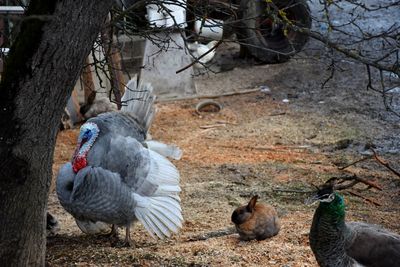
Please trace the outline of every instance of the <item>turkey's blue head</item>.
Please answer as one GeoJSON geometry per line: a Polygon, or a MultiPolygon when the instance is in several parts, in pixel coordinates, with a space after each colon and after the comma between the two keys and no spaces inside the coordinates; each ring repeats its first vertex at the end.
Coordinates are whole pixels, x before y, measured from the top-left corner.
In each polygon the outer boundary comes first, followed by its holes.
{"type": "Polygon", "coordinates": [[[93,145],[100,131],[98,127],[95,123],[89,122],[82,125],[80,129],[80,133],[79,134],[77,147],[74,154],[72,161],[72,166],[75,173],[76,173],[81,169],[87,166],[87,155],[89,151],[93,145]]]}

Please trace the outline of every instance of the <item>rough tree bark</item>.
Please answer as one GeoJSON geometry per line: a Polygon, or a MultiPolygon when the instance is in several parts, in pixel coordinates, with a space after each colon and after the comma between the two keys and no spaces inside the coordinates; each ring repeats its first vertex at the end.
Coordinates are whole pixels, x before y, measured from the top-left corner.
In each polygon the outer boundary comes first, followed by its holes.
{"type": "Polygon", "coordinates": [[[21,30],[10,52],[0,84],[0,250],[0,261],[3,266],[43,266],[45,257],[45,214],[49,186],[51,181],[53,155],[57,131],[63,109],[77,79],[84,62],[114,0],[95,1],[91,0],[74,1],[70,0],[32,0],[22,25],[21,30]]]}

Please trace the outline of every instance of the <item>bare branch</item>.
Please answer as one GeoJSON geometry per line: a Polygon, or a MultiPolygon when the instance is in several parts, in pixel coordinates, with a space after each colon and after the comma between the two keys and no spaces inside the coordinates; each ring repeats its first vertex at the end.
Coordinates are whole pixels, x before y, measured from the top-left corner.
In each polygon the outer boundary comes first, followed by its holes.
{"type": "Polygon", "coordinates": [[[230,235],[237,233],[234,227],[229,227],[227,228],[218,230],[205,233],[190,237],[185,240],[185,242],[189,242],[202,241],[212,238],[215,238],[230,235]]]}
{"type": "Polygon", "coordinates": [[[390,166],[389,163],[386,162],[379,158],[376,152],[373,148],[370,148],[373,153],[374,157],[378,163],[385,167],[397,176],[400,177],[400,172],[399,172],[390,166]]]}
{"type": "Polygon", "coordinates": [[[381,191],[384,189],[378,184],[369,180],[359,177],[354,174],[350,176],[331,177],[325,184],[333,184],[333,189],[336,190],[342,190],[354,187],[356,184],[360,183],[364,184],[368,186],[368,188],[374,188],[381,191]]]}
{"type": "Polygon", "coordinates": [[[365,197],[353,191],[347,191],[352,195],[360,198],[377,206],[381,206],[382,204],[370,198],[365,197]]]}
{"type": "Polygon", "coordinates": [[[217,45],[215,45],[211,48],[205,53],[196,58],[195,59],[192,63],[176,71],[176,74],[178,74],[183,71],[187,69],[200,61],[200,59],[201,59],[210,53],[218,47],[222,42],[222,40],[219,41],[215,44],[217,45]]]}
{"type": "Polygon", "coordinates": [[[371,159],[371,156],[367,156],[367,157],[362,158],[353,162],[349,164],[338,168],[339,170],[343,170],[358,163],[366,160],[371,159]]]}

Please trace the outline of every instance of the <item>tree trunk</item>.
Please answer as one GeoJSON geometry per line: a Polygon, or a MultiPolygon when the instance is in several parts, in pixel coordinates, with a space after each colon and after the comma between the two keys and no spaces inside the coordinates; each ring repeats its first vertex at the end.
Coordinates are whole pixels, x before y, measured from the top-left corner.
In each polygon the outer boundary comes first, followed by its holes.
{"type": "Polygon", "coordinates": [[[74,86],[84,62],[114,0],[101,1],[85,0],[78,1],[68,0],[51,1],[39,0],[32,0],[22,25],[20,33],[14,43],[7,60],[0,85],[0,231],[0,261],[3,266],[43,266],[45,257],[45,220],[48,191],[51,182],[53,155],[57,131],[63,110],[74,86]]]}

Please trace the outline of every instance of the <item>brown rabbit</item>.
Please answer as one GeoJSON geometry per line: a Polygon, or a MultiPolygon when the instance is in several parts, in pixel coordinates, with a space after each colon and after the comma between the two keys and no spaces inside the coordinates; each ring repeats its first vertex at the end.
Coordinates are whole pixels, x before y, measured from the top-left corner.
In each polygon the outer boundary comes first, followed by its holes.
{"type": "Polygon", "coordinates": [[[280,224],[278,216],[276,210],[271,206],[266,204],[260,203],[256,204],[259,195],[255,195],[246,206],[242,206],[235,209],[231,217],[232,222],[234,223],[239,234],[241,240],[250,240],[254,239],[261,240],[277,235],[280,229],[280,224]]]}

